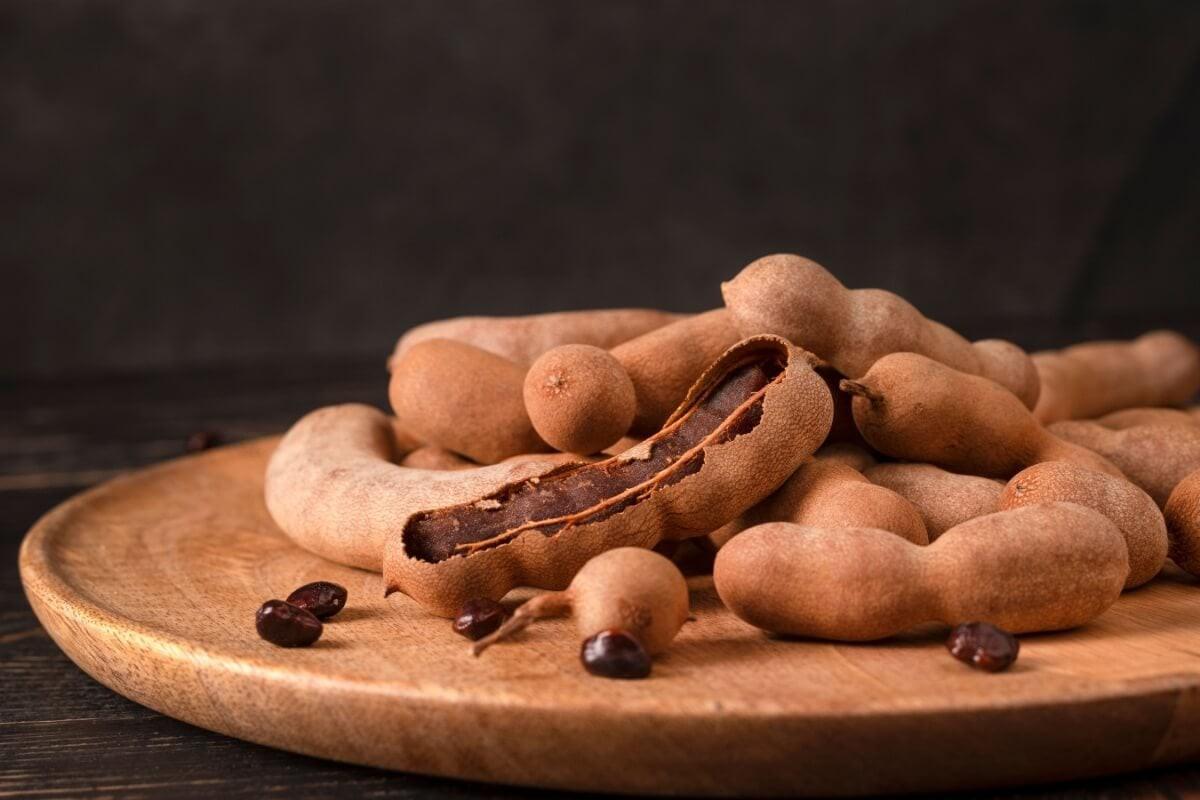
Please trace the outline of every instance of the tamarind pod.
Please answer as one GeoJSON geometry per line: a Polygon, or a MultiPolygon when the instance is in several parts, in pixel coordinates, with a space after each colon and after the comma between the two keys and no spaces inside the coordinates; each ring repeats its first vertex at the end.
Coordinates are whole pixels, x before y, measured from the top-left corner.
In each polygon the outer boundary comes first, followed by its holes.
{"type": "Polygon", "coordinates": [[[999,510],[1050,502],[1070,502],[1095,510],[1116,524],[1124,537],[1129,555],[1130,570],[1125,583],[1126,590],[1147,583],[1161,571],[1168,554],[1168,534],[1163,515],[1150,496],[1127,480],[1092,471],[1069,463],[1052,461],[1035,465],[1020,472],[1005,487],[997,504],[999,510]]]}
{"type": "Polygon", "coordinates": [[[849,467],[861,473],[876,465],[877,461],[874,455],[862,446],[846,442],[826,443],[814,456],[817,461],[838,463],[849,467]]]}
{"type": "Polygon", "coordinates": [[[949,472],[930,463],[883,463],[867,468],[864,473],[867,479],[891,490],[908,500],[920,513],[925,523],[931,541],[936,541],[945,531],[971,519],[994,512],[1004,487],[1003,483],[993,479],[949,472]]]}
{"type": "Polygon", "coordinates": [[[810,355],[777,337],[753,337],[728,350],[699,379],[661,431],[623,454],[589,465],[568,466],[453,504],[430,504],[430,510],[395,518],[385,549],[384,578],[388,592],[403,592],[434,614],[452,616],[467,599],[483,597],[498,600],[517,585],[562,590],[588,559],[609,549],[628,545],[650,549],[662,540],[700,536],[730,521],[776,489],[824,441],[832,416],[832,399],[810,364],[810,355]]]}
{"type": "Polygon", "coordinates": [[[557,312],[509,317],[469,316],[433,321],[414,327],[401,336],[389,361],[389,367],[417,343],[437,338],[459,341],[511,360],[522,366],[528,366],[545,351],[564,344],[586,344],[607,349],[688,316],[654,309],[625,308],[557,312]]]}
{"type": "Polygon", "coordinates": [[[1169,557],[1181,568],[1193,575],[1200,576],[1200,470],[1196,470],[1179,482],[1172,492],[1165,506],[1165,517],[1168,528],[1169,544],[1169,557]]]}
{"type": "Polygon", "coordinates": [[[741,339],[727,310],[717,309],[708,312],[684,318],[630,340],[612,349],[611,353],[625,370],[634,386],[636,398],[636,412],[629,434],[643,436],[657,431],[685,397],[689,389],[709,365],[741,339]]]}
{"type": "Polygon", "coordinates": [[[1137,407],[1115,411],[1094,420],[1101,425],[1112,430],[1121,430],[1132,427],[1149,424],[1160,425],[1175,425],[1194,426],[1200,424],[1200,417],[1183,410],[1170,408],[1146,407],[1137,407]]]}
{"type": "Polygon", "coordinates": [[[1116,431],[1110,430],[1095,422],[1078,420],[1066,420],[1048,425],[1050,431],[1064,440],[1093,451],[1117,466],[1131,482],[1148,493],[1160,507],[1164,506],[1176,485],[1191,472],[1200,468],[1200,427],[1152,424],[1135,426],[1116,431]]]}
{"type": "Polygon", "coordinates": [[[1152,331],[1130,341],[1102,341],[1082,343],[1057,351],[1043,351],[1032,356],[1043,385],[1043,392],[1034,414],[1043,423],[1071,419],[1092,419],[1123,408],[1184,405],[1200,388],[1200,349],[1186,337],[1173,331],[1152,331]]]}
{"type": "Polygon", "coordinates": [[[317,409],[302,418],[286,433],[268,463],[265,481],[265,499],[268,511],[278,526],[299,546],[335,562],[380,572],[385,537],[397,522],[417,510],[444,503],[462,502],[511,483],[541,475],[558,467],[553,457],[543,455],[476,469],[447,471],[404,468],[393,463],[403,455],[393,420],[375,408],[354,403],[317,409]]]}
{"type": "Polygon", "coordinates": [[[891,636],[926,622],[953,624],[983,620],[1015,633],[1066,629],[1083,625],[1110,607],[1122,590],[1129,567],[1125,542],[1115,524],[1095,511],[1070,503],[1049,503],[993,513],[955,526],[925,548],[884,531],[873,529],[831,529],[772,522],[745,530],[717,553],[713,580],[721,600],[739,617],[754,626],[776,633],[846,641],[869,641],[891,636]]]}
{"type": "Polygon", "coordinates": [[[841,388],[856,395],[852,409],[859,430],[874,449],[893,457],[911,461],[932,463],[955,472],[1007,479],[1025,467],[1046,460],[1065,460],[1121,477],[1120,469],[1090,450],[1062,440],[1044,429],[1014,395],[989,379],[960,372],[937,361],[915,353],[892,353],[878,360],[861,379],[842,381],[841,388]]]}
{"type": "Polygon", "coordinates": [[[609,351],[587,345],[563,345],[544,352],[532,365],[524,377],[523,392],[524,405],[534,429],[542,439],[554,448],[564,452],[590,454],[602,451],[619,441],[630,429],[637,410],[636,390],[624,367],[609,351]]]}
{"type": "Polygon", "coordinates": [[[963,372],[992,379],[1016,395],[1030,409],[1037,403],[1040,381],[1026,353],[1015,345],[1001,340],[986,340],[972,344],[948,327],[928,319],[904,299],[888,291],[876,289],[849,290],[821,265],[796,255],[776,254],[755,260],[730,281],[722,284],[722,294],[741,334],[770,333],[783,336],[828,362],[849,379],[862,377],[877,359],[894,352],[915,352],[963,372]]]}
{"type": "Polygon", "coordinates": [[[393,365],[389,386],[389,400],[399,422],[427,442],[463,455],[478,463],[492,464],[514,455],[550,450],[536,433],[526,411],[523,394],[525,369],[512,361],[464,343],[446,339],[430,339],[411,346],[393,365]]]}

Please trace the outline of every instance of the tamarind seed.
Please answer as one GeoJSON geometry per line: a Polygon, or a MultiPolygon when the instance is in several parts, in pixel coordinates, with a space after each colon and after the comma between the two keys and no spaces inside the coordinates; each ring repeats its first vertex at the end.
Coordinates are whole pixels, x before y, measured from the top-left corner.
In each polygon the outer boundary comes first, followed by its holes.
{"type": "Polygon", "coordinates": [[[265,602],[258,610],[256,616],[256,628],[261,638],[280,647],[302,647],[310,645],[321,636],[323,629],[321,621],[309,611],[284,601],[273,599],[265,602]]]}
{"type": "Polygon", "coordinates": [[[466,602],[452,624],[454,632],[474,641],[482,638],[496,631],[508,616],[507,610],[497,601],[485,598],[476,598],[466,602]]]}
{"type": "Polygon", "coordinates": [[[186,439],[184,445],[184,449],[185,453],[190,454],[201,452],[218,446],[222,444],[222,437],[218,433],[208,430],[202,430],[191,433],[186,439]]]}
{"type": "Polygon", "coordinates": [[[952,656],[966,664],[990,672],[1004,671],[1016,661],[1019,651],[1019,641],[1010,633],[987,622],[970,622],[959,625],[953,629],[946,643],[947,648],[952,656]]]}
{"type": "Polygon", "coordinates": [[[581,648],[580,658],[584,667],[590,674],[600,677],[619,679],[640,679],[649,676],[651,669],[651,659],[647,652],[637,640],[625,632],[615,629],[608,629],[595,634],[584,641],[581,648]]]}
{"type": "Polygon", "coordinates": [[[287,598],[287,602],[308,611],[319,619],[324,620],[337,614],[345,606],[348,596],[347,589],[335,583],[324,581],[317,581],[305,585],[292,592],[287,598]]]}

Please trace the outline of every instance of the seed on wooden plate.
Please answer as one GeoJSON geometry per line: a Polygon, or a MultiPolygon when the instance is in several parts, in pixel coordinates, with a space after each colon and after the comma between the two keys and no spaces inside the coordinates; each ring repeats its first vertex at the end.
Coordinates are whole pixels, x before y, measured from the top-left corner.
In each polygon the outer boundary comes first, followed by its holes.
{"type": "Polygon", "coordinates": [[[466,601],[453,623],[453,631],[472,640],[478,640],[494,632],[504,621],[508,615],[506,610],[499,602],[484,598],[479,598],[466,601]]]}
{"type": "Polygon", "coordinates": [[[287,598],[287,602],[298,607],[306,610],[318,618],[323,620],[335,615],[345,606],[348,594],[345,588],[337,584],[325,581],[317,581],[303,586],[292,592],[287,598]]]}
{"type": "Polygon", "coordinates": [[[1007,669],[1017,658],[1019,651],[1019,642],[1011,633],[985,622],[971,622],[962,624],[953,629],[946,643],[947,648],[953,657],[967,664],[992,673],[1007,669]]]}
{"type": "Polygon", "coordinates": [[[281,600],[273,599],[266,602],[260,607],[256,615],[256,628],[261,638],[280,647],[302,647],[310,645],[321,636],[323,629],[321,621],[309,611],[281,600]]]}
{"type": "Polygon", "coordinates": [[[638,679],[647,677],[651,671],[651,659],[640,643],[630,635],[620,630],[609,629],[593,635],[584,641],[581,649],[580,658],[584,667],[589,673],[601,677],[620,679],[638,679]]]}

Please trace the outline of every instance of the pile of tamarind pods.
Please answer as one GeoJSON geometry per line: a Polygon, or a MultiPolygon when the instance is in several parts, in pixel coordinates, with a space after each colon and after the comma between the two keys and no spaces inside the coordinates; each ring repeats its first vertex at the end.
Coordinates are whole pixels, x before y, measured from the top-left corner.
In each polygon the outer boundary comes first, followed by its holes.
{"type": "Polygon", "coordinates": [[[433,614],[453,618],[465,604],[500,601],[517,586],[549,589],[475,647],[478,651],[545,615],[573,613],[589,653],[617,653],[600,671],[642,673],[647,658],[665,650],[689,615],[686,586],[665,545],[691,539],[712,557],[712,582],[725,605],[742,620],[772,633],[845,641],[880,640],[924,623],[988,622],[1014,633],[1060,630],[1087,624],[1127,591],[1153,580],[1167,561],[1200,576],[1200,410],[1187,408],[1200,388],[1200,348],[1181,334],[1157,330],[1130,341],[1093,342],[1033,355],[1003,340],[968,341],[889,291],[847,288],[825,268],[797,255],[773,255],[754,261],[721,287],[724,306],[693,316],[643,309],[567,312],[511,318],[467,317],[428,323],[403,334],[389,362],[391,415],[360,404],[321,408],[298,421],[282,440],[266,471],[266,505],[280,528],[300,545],[333,561],[382,572],[387,592],[404,594],[433,614]]]}

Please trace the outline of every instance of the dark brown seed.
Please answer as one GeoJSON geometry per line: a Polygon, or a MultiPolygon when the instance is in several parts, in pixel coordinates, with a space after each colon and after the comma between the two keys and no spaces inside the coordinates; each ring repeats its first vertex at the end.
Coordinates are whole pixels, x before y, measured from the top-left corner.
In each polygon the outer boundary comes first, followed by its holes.
{"type": "Polygon", "coordinates": [[[967,664],[986,671],[996,672],[1007,669],[1017,658],[1019,651],[1019,642],[1011,633],[985,622],[973,622],[962,624],[953,629],[946,643],[947,648],[953,657],[967,664]]]}
{"type": "Polygon", "coordinates": [[[651,659],[639,642],[628,634],[620,630],[610,629],[593,635],[584,641],[581,650],[580,657],[584,667],[589,673],[601,677],[620,679],[638,679],[647,677],[651,671],[651,659]]]}
{"type": "Polygon", "coordinates": [[[220,435],[212,431],[196,431],[189,435],[185,441],[184,449],[186,453],[195,453],[210,449],[214,447],[219,446],[222,442],[220,435]]]}
{"type": "Polygon", "coordinates": [[[321,621],[308,611],[281,600],[269,600],[262,605],[256,615],[256,628],[261,638],[273,644],[283,647],[302,647],[310,645],[321,636],[323,629],[321,621]]]}
{"type": "Polygon", "coordinates": [[[324,581],[317,581],[303,586],[292,592],[287,598],[287,602],[298,607],[306,610],[318,618],[323,620],[335,615],[345,606],[348,594],[345,588],[337,584],[324,581]]]}
{"type": "Polygon", "coordinates": [[[463,606],[453,623],[453,631],[472,640],[477,640],[492,633],[499,628],[507,616],[507,611],[499,602],[484,598],[467,601],[463,606]]]}

